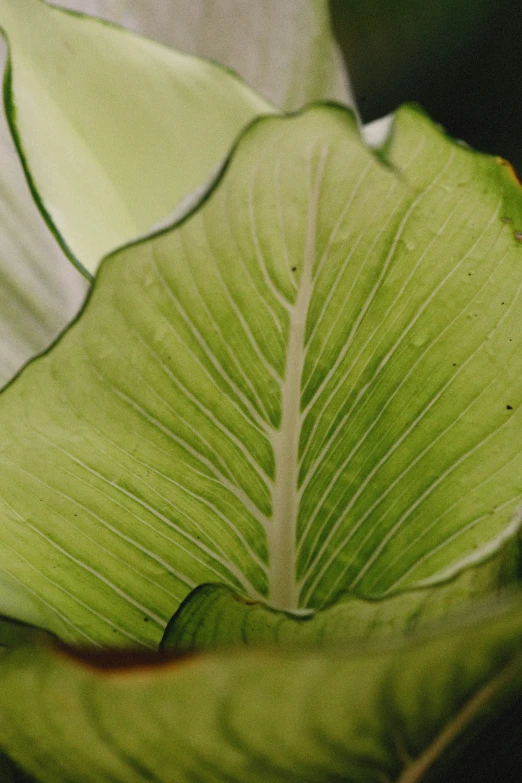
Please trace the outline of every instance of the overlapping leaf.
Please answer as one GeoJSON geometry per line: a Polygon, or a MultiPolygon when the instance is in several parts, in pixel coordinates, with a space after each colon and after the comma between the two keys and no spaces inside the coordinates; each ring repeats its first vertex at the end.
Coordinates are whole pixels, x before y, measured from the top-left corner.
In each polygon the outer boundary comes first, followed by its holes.
{"type": "Polygon", "coordinates": [[[485,598],[517,580],[519,554],[518,541],[508,543],[499,553],[480,564],[467,568],[443,584],[400,592],[388,598],[366,599],[351,592],[341,593],[331,605],[315,612],[295,613],[274,610],[265,604],[244,598],[222,585],[203,585],[195,589],[184,601],[167,626],[161,645],[161,650],[186,651],[190,652],[242,646],[294,644],[310,645],[336,642],[352,644],[354,639],[362,642],[400,638],[436,621],[446,620],[481,598],[485,598]]]}
{"type": "Polygon", "coordinates": [[[507,783],[516,782],[518,769],[511,763],[519,758],[516,743],[520,722],[522,616],[519,597],[507,602],[479,607],[453,627],[382,647],[360,644],[358,648],[282,649],[275,651],[234,651],[162,660],[125,655],[59,650],[26,643],[0,655],[0,742],[10,754],[42,783],[95,783],[204,782],[221,783],[326,783],[349,780],[353,783],[443,781],[454,779],[452,764],[461,769],[464,757],[471,780],[483,781],[485,769],[507,783]],[[503,739],[507,753],[487,742],[489,736],[503,739]],[[473,757],[463,755],[471,745],[473,757]]]}
{"type": "MultiPolygon", "coordinates": [[[[252,8],[230,1],[173,3],[136,0],[114,3],[97,0],[78,0],[60,3],[63,7],[109,19],[187,53],[210,58],[235,69],[249,84],[279,107],[294,108],[314,99],[335,99],[348,104],[352,102],[347,76],[330,29],[327,2],[289,3],[265,2],[252,8]]],[[[85,296],[86,284],[69,263],[45,225],[32,200],[4,120],[0,127],[0,184],[2,207],[0,230],[0,387],[9,381],[28,360],[48,346],[76,314],[85,296]]],[[[158,195],[153,179],[156,175],[162,196],[168,199],[168,188],[172,186],[177,200],[211,170],[205,171],[205,156],[211,155],[207,127],[218,137],[225,132],[221,155],[225,155],[240,127],[241,117],[221,116],[203,100],[201,80],[193,79],[192,107],[186,57],[173,65],[179,81],[183,82],[182,94],[176,93],[175,117],[189,106],[200,128],[178,144],[176,166],[172,166],[173,150],[166,133],[159,144],[155,124],[165,113],[165,104],[158,100],[149,116],[152,134],[145,161],[142,155],[134,155],[133,162],[141,189],[144,179],[155,199],[158,195]],[[170,157],[166,163],[141,173],[153,157],[163,163],[166,149],[170,157]]],[[[63,199],[55,212],[55,197],[45,164],[50,160],[38,130],[39,119],[30,112],[33,99],[17,93],[28,88],[22,74],[21,83],[15,82],[14,104],[23,103],[20,128],[21,142],[35,133],[38,138],[30,145],[33,153],[25,163],[42,177],[34,182],[45,202],[49,198],[50,218],[76,253],[75,238],[67,235],[70,219],[62,223],[63,212],[82,210],[79,197],[93,198],[85,189],[80,195],[77,180],[73,200],[63,199]]],[[[104,81],[83,64],[82,78],[95,79],[98,98],[88,111],[95,116],[102,130],[116,122],[122,144],[106,175],[112,178],[124,148],[132,152],[134,122],[128,123],[126,117],[116,117],[117,105],[102,92],[121,82],[121,69],[127,69],[134,38],[115,34],[119,45],[103,60],[104,81]]],[[[134,73],[133,94],[124,100],[138,116],[143,113],[139,105],[145,91],[151,92],[151,67],[134,73]]],[[[60,59],[45,57],[47,69],[50,64],[51,89],[61,104],[62,98],[54,67],[64,68],[60,59]]],[[[78,152],[79,139],[72,134],[73,151],[60,150],[59,166],[67,167],[78,152]]],[[[43,35],[40,24],[35,32],[48,46],[63,49],[60,35],[43,35]]],[[[11,9],[22,15],[25,34],[29,23],[23,3],[13,3],[11,9]]],[[[154,220],[176,208],[176,203],[158,205],[154,220]]],[[[66,37],[73,49],[82,37],[70,30],[66,37]]],[[[57,123],[55,140],[66,146],[66,135],[57,123]]],[[[237,84],[222,74],[228,90],[240,94],[237,84]]],[[[99,232],[90,232],[94,253],[100,242],[99,232]]],[[[129,195],[126,183],[123,190],[113,196],[124,201],[129,195]]],[[[54,22],[63,27],[64,15],[54,14],[54,22]]],[[[91,272],[101,259],[90,254],[91,272]]],[[[29,54],[29,66],[39,47],[31,47],[29,54]]],[[[33,70],[42,71],[41,61],[32,63],[33,70]]],[[[39,80],[30,83],[40,90],[45,89],[39,80]]],[[[219,150],[216,146],[214,166],[219,164],[219,150]]],[[[256,100],[246,94],[246,107],[256,100]]],[[[223,93],[218,83],[218,103],[223,93]]],[[[86,142],[92,141],[87,128],[86,142]]],[[[4,23],[8,20],[4,3],[4,23]]],[[[212,81],[217,71],[210,69],[212,81]]],[[[215,85],[208,85],[210,95],[215,85]]],[[[246,108],[246,122],[251,117],[246,108]]]]}
{"type": "Polygon", "coordinates": [[[0,25],[8,36],[9,52],[6,95],[8,117],[37,202],[64,249],[87,274],[93,274],[105,253],[141,234],[174,210],[180,201],[207,180],[221,164],[240,130],[255,116],[276,110],[226,70],[212,63],[181,54],[99,20],[62,10],[39,0],[1,0],[0,5],[0,25]]]}
{"type": "Polygon", "coordinates": [[[30,358],[47,348],[77,312],[85,295],[87,283],[64,255],[50,233],[31,197],[4,118],[0,122],[0,388],[4,386],[30,358]]]}
{"type": "Polygon", "coordinates": [[[104,18],[144,34],[184,52],[211,59],[233,69],[253,88],[275,105],[286,110],[295,110],[314,100],[335,100],[345,104],[354,105],[348,79],[331,27],[327,0],[265,0],[261,3],[252,4],[236,0],[158,0],[152,5],[144,0],[121,0],[116,3],[105,0],[60,0],[59,5],[104,18]]]}

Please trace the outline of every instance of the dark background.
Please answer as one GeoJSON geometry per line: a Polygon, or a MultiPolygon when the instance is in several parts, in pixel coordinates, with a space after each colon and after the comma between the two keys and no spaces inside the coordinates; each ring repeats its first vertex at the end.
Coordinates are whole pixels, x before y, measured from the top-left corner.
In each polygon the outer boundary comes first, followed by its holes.
{"type": "Polygon", "coordinates": [[[434,120],[442,124],[451,134],[478,149],[505,157],[522,173],[522,0],[367,0],[329,0],[334,30],[343,51],[363,121],[368,122],[390,112],[399,104],[408,101],[418,101],[434,120]]]}

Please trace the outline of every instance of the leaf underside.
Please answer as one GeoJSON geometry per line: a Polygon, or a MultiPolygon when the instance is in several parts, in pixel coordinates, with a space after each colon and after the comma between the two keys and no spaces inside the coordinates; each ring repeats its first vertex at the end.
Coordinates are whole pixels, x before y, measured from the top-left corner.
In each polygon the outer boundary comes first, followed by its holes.
{"type": "Polygon", "coordinates": [[[31,197],[4,118],[0,123],[0,389],[35,355],[46,349],[76,313],[84,298],[86,282],[63,254],[50,234],[31,197]]]}
{"type": "Polygon", "coordinates": [[[80,319],[49,354],[30,366],[1,398],[0,565],[69,626],[68,639],[106,644],[158,644],[168,619],[191,590],[205,582],[221,583],[246,597],[288,610],[322,608],[347,589],[371,598],[442,580],[495,552],[518,532],[522,475],[521,428],[522,246],[514,234],[522,226],[520,188],[505,165],[452,143],[414,108],[400,110],[386,162],[363,145],[351,113],[326,105],[294,117],[261,119],[244,134],[222,177],[199,209],[173,229],[117,252],[103,263],[92,295],[80,319]]]}

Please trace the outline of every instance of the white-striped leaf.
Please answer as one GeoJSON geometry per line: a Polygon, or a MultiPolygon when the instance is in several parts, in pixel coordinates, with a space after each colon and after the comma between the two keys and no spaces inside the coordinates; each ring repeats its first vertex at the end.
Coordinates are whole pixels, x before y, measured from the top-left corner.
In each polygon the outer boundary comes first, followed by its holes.
{"type": "Polygon", "coordinates": [[[388,163],[364,146],[350,112],[325,105],[293,118],[266,118],[246,131],[222,178],[199,209],[173,229],[122,250],[105,261],[85,312],[58,345],[24,372],[1,397],[0,566],[22,582],[69,624],[69,638],[94,642],[158,643],[164,626],[185,596],[200,583],[216,582],[280,609],[315,609],[329,604],[342,589],[374,597],[440,580],[488,556],[516,533],[522,484],[521,408],[522,264],[520,188],[505,165],[452,143],[415,109],[403,109],[398,116],[388,163]]]}

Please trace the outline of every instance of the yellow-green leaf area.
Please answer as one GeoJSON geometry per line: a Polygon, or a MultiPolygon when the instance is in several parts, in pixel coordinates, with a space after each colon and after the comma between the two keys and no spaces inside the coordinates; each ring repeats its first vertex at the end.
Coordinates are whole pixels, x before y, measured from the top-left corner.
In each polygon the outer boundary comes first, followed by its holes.
{"type": "MultiPolygon", "coordinates": [[[[196,780],[206,783],[287,783],[329,783],[334,780],[362,783],[378,780],[412,783],[453,780],[452,763],[469,748],[470,737],[494,735],[516,745],[517,727],[503,722],[507,711],[520,699],[522,684],[520,597],[475,608],[458,625],[428,630],[409,639],[383,645],[224,651],[169,659],[60,649],[27,643],[0,655],[0,742],[13,759],[42,783],[76,783],[88,771],[89,782],[148,783],[187,783],[196,780]]],[[[493,767],[504,780],[516,780],[506,766],[510,753],[493,767]]],[[[479,743],[476,753],[477,780],[488,757],[479,743]]]]}
{"type": "Polygon", "coordinates": [[[515,235],[522,224],[520,189],[503,164],[453,143],[415,108],[400,110],[386,161],[369,150],[361,140],[353,114],[339,107],[318,105],[297,116],[261,118],[243,134],[224,171],[198,209],[170,229],[122,249],[104,261],[84,313],[47,355],[34,362],[0,397],[0,567],[68,625],[67,639],[89,643],[157,645],[169,619],[191,590],[204,583],[222,584],[243,597],[286,611],[322,609],[348,590],[363,598],[376,598],[442,581],[491,556],[518,533],[522,490],[522,351],[522,246],[515,235]]]}

